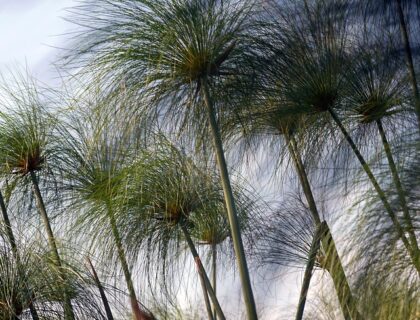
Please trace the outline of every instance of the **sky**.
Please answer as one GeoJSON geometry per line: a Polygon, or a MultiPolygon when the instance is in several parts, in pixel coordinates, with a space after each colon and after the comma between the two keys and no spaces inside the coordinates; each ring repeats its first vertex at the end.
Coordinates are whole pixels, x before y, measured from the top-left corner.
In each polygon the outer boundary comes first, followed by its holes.
{"type": "Polygon", "coordinates": [[[58,78],[53,65],[57,60],[58,56],[62,51],[57,48],[64,48],[65,38],[63,35],[67,32],[71,31],[72,26],[62,18],[66,15],[65,9],[75,4],[75,0],[0,0],[0,73],[6,73],[11,69],[18,68],[28,68],[31,74],[41,81],[48,83],[52,82],[58,78]]]}
{"type": "MultiPolygon", "coordinates": [[[[63,19],[66,15],[66,9],[76,4],[76,0],[0,0],[0,73],[5,74],[14,69],[26,70],[37,79],[46,84],[55,85],[59,80],[58,74],[54,65],[58,57],[63,51],[58,48],[65,48],[66,42],[65,34],[71,31],[72,25],[63,19]]],[[[264,307],[264,319],[280,319],[279,314],[281,310],[297,303],[297,298],[302,276],[300,272],[293,272],[288,275],[279,279],[274,279],[272,274],[267,275],[268,279],[255,284],[254,290],[257,304],[264,307]]],[[[228,286],[220,286],[218,291],[223,305],[230,309],[230,314],[239,313],[238,308],[241,295],[238,279],[233,280],[231,275],[224,277],[228,286]]]]}

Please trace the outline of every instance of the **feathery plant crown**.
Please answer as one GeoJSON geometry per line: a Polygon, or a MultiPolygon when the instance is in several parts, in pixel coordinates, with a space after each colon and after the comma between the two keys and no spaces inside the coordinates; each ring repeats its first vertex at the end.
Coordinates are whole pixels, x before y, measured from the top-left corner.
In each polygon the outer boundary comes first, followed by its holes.
{"type": "Polygon", "coordinates": [[[350,66],[346,82],[348,85],[344,105],[346,110],[361,123],[366,124],[406,111],[411,111],[408,105],[410,93],[406,85],[406,79],[401,68],[400,63],[393,52],[394,48],[383,48],[383,46],[375,46],[372,48],[365,48],[354,53],[355,57],[350,66]]]}
{"type": "MultiPolygon", "coordinates": [[[[130,254],[138,254],[139,248],[143,248],[147,257],[146,266],[155,268],[154,272],[162,271],[166,274],[174,266],[172,259],[176,259],[179,254],[179,246],[183,239],[181,227],[185,227],[194,239],[203,244],[220,243],[230,236],[222,189],[219,184],[219,176],[207,167],[199,165],[170,142],[163,140],[158,145],[142,151],[131,168],[132,176],[128,185],[127,197],[116,216],[125,240],[130,254]],[[155,266],[155,258],[164,263],[155,266]]],[[[234,189],[238,200],[238,212],[244,232],[251,219],[250,214],[258,215],[258,208],[256,202],[251,193],[248,193],[238,184],[234,189]]]]}
{"type": "Polygon", "coordinates": [[[115,123],[108,123],[109,119],[100,119],[96,112],[94,117],[79,113],[70,118],[67,129],[62,132],[63,136],[67,137],[66,142],[66,159],[65,159],[67,175],[72,190],[77,193],[77,202],[81,200],[98,204],[109,204],[117,195],[123,191],[129,168],[130,163],[133,159],[133,151],[127,131],[117,127],[115,123]]]}
{"type": "Polygon", "coordinates": [[[36,84],[24,79],[22,80],[16,79],[16,87],[4,85],[2,88],[2,105],[4,108],[0,115],[0,156],[1,170],[3,174],[14,174],[25,175],[33,171],[38,171],[46,168],[48,158],[54,154],[54,145],[56,141],[52,136],[57,124],[57,119],[49,112],[48,108],[52,101],[50,95],[42,89],[36,88],[36,84]]]}
{"type": "Polygon", "coordinates": [[[87,27],[87,32],[81,35],[82,41],[78,37],[74,57],[69,63],[77,66],[84,65],[88,75],[98,76],[112,97],[121,96],[133,98],[137,103],[133,105],[142,110],[142,117],[158,118],[163,115],[169,117],[173,126],[174,119],[183,125],[187,124],[186,117],[191,116],[191,126],[195,126],[204,121],[203,110],[184,108],[197,102],[201,80],[206,77],[213,85],[231,77],[241,77],[243,73],[238,70],[245,70],[249,40],[247,34],[249,30],[252,1],[184,0],[121,0],[117,1],[88,2],[75,10],[75,23],[87,27]],[[137,104],[142,100],[142,105],[137,104]]]}
{"type": "Polygon", "coordinates": [[[121,0],[117,1],[103,1],[99,4],[87,4],[78,9],[88,11],[81,20],[80,25],[87,25],[90,31],[87,36],[87,42],[79,48],[78,52],[81,56],[94,54],[96,69],[104,69],[106,73],[116,73],[117,80],[125,80],[131,84],[140,80],[149,84],[164,87],[166,82],[178,81],[179,85],[184,84],[190,85],[204,75],[209,76],[229,73],[232,66],[230,62],[231,58],[238,54],[241,46],[238,42],[242,37],[245,19],[249,10],[248,0],[243,5],[237,1],[226,1],[222,6],[221,1],[213,0],[201,0],[197,1],[185,0],[159,0],[155,1],[141,0],[121,0]]]}

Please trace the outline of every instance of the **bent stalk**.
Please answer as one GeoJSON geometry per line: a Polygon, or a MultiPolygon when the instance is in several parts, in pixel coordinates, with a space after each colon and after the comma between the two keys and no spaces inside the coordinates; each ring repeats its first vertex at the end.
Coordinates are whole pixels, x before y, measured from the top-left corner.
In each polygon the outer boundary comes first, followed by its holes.
{"type": "MultiPolygon", "coordinates": [[[[37,206],[47,233],[48,242],[53,256],[55,265],[59,268],[59,272],[62,279],[65,283],[66,278],[58,251],[55,239],[48,216],[39,187],[38,181],[36,175],[33,171],[30,171],[30,175],[33,187],[33,191],[35,196],[37,206]]],[[[66,289],[64,291],[64,313],[65,319],[74,320],[75,316],[71,302],[71,300],[66,289]]]]}
{"type": "Polygon", "coordinates": [[[236,211],[234,198],[227,167],[220,132],[215,116],[215,112],[212,100],[211,99],[207,80],[204,76],[201,81],[201,88],[204,98],[213,139],[217,162],[219,168],[224,195],[232,238],[240,276],[245,304],[249,320],[254,320],[258,319],[249,273],[242,241],[237,213],[236,211]]]}
{"type": "Polygon", "coordinates": [[[320,240],[324,231],[323,230],[327,223],[323,222],[319,224],[313,238],[310,249],[308,257],[308,261],[305,270],[303,282],[300,294],[299,301],[295,320],[302,320],[306,301],[308,291],[309,291],[310,282],[313,274],[313,269],[315,264],[316,256],[320,247],[320,240]]]}
{"type": "Polygon", "coordinates": [[[226,319],[220,305],[215,293],[211,285],[207,275],[201,262],[201,260],[189,233],[182,221],[181,222],[181,228],[185,237],[190,250],[192,254],[200,274],[201,274],[211,300],[214,305],[218,315],[221,320],[225,320],[226,319]]]}

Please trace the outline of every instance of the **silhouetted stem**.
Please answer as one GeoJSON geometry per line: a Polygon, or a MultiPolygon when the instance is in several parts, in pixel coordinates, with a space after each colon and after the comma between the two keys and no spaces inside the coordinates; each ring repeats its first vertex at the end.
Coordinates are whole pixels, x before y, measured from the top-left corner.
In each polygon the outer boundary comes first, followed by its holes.
{"type": "Polygon", "coordinates": [[[329,113],[330,113],[333,119],[339,128],[358,159],[363,169],[367,175],[385,208],[394,225],[396,232],[406,248],[412,260],[413,264],[416,268],[420,275],[420,261],[416,259],[416,255],[404,233],[404,231],[399,222],[386,197],[385,192],[381,189],[369,166],[361,154],[359,150],[345,128],[335,112],[331,109],[329,109],[329,113]]]}
{"type": "Polygon", "coordinates": [[[385,152],[391,172],[395,186],[397,190],[399,199],[403,212],[405,222],[407,226],[407,233],[408,233],[412,248],[416,256],[416,260],[418,261],[420,256],[418,244],[415,233],[414,234],[414,229],[405,196],[405,192],[402,185],[392,154],[391,148],[389,144],[381,121],[377,120],[377,124],[378,128],[383,144],[385,152]]]}
{"type": "Polygon", "coordinates": [[[31,300],[29,307],[32,319],[35,320],[39,320],[39,316],[38,315],[35,307],[32,302],[31,300]]]}
{"type": "MultiPolygon", "coordinates": [[[[356,303],[350,289],[349,283],[346,276],[332,236],[329,232],[329,228],[325,221],[322,223],[327,225],[322,229],[328,230],[328,234],[322,237],[321,240],[322,248],[324,249],[326,262],[330,267],[328,270],[333,280],[337,295],[339,299],[341,309],[346,319],[363,319],[356,309],[356,303]],[[350,318],[350,314],[354,315],[350,318]]],[[[314,198],[304,165],[296,147],[295,139],[291,136],[285,135],[286,141],[288,145],[289,151],[295,164],[296,169],[311,213],[318,229],[321,224],[321,220],[314,198]]]]}
{"type": "Polygon", "coordinates": [[[313,239],[308,256],[308,261],[305,270],[304,277],[300,294],[298,306],[296,315],[295,320],[302,320],[306,301],[307,296],[312,276],[316,258],[317,253],[320,247],[320,240],[323,233],[322,228],[327,224],[324,222],[319,224],[314,235],[313,239]]]}
{"type": "Polygon", "coordinates": [[[210,95],[207,80],[205,77],[201,81],[201,89],[207,110],[216,156],[217,163],[219,168],[224,195],[233,243],[238,266],[239,272],[247,315],[249,320],[254,320],[258,319],[249,273],[242,241],[239,223],[232,189],[229,176],[222,143],[219,127],[216,120],[214,107],[210,95]]]}
{"type": "MultiPolygon", "coordinates": [[[[56,243],[45,206],[39,187],[38,181],[36,175],[33,171],[30,171],[30,175],[33,187],[33,191],[35,196],[37,207],[47,233],[47,237],[48,241],[55,263],[59,270],[60,275],[63,281],[66,282],[66,278],[65,273],[63,269],[61,260],[58,251],[56,243]]],[[[74,320],[75,318],[74,312],[72,307],[71,300],[65,287],[64,292],[64,304],[63,302],[64,309],[64,313],[65,319],[74,320]]]]}
{"type": "Polygon", "coordinates": [[[197,266],[199,273],[201,273],[203,279],[205,283],[206,288],[210,298],[216,310],[218,315],[221,320],[225,320],[226,319],[220,305],[215,293],[213,289],[203,266],[200,258],[194,244],[188,231],[185,225],[181,221],[181,228],[182,230],[190,250],[193,257],[197,266]]]}
{"type": "Polygon", "coordinates": [[[113,315],[107,298],[104,289],[102,285],[95,269],[89,257],[86,257],[86,260],[92,272],[96,286],[97,286],[100,293],[101,299],[104,305],[106,315],[108,320],[114,320],[113,315]]]}

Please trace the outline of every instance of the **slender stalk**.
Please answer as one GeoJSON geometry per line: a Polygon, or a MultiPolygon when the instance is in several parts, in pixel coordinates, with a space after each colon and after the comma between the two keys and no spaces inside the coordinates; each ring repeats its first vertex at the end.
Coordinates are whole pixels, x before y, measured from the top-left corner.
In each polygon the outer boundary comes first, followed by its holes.
{"type": "Polygon", "coordinates": [[[20,259],[18,252],[18,250],[15,237],[14,236],[10,220],[8,214],[7,210],[2,193],[0,192],[0,206],[3,218],[5,224],[6,232],[7,237],[10,243],[13,255],[16,260],[19,261],[20,259]]]}
{"type": "Polygon", "coordinates": [[[320,216],[315,202],[310,184],[302,161],[298,153],[295,145],[295,141],[293,137],[286,134],[285,137],[288,148],[294,162],[304,193],[307,200],[310,211],[317,226],[321,224],[320,216]]]}
{"type": "MultiPolygon", "coordinates": [[[[39,213],[40,214],[45,228],[47,233],[48,242],[54,259],[54,262],[59,269],[60,275],[64,283],[66,279],[65,273],[63,269],[61,260],[58,251],[56,243],[45,206],[39,187],[38,181],[36,175],[34,171],[30,171],[30,176],[32,181],[33,189],[39,213]]],[[[75,316],[71,302],[71,300],[66,289],[64,291],[64,303],[63,303],[65,319],[74,320],[75,316]]]]}
{"type": "MultiPolygon", "coordinates": [[[[212,286],[215,293],[216,296],[217,294],[217,250],[217,245],[216,243],[212,243],[211,245],[212,255],[212,286]]],[[[217,320],[217,316],[216,309],[213,305],[214,309],[214,314],[213,316],[214,320],[217,320]]]]}
{"type": "Polygon", "coordinates": [[[101,298],[104,305],[105,310],[106,314],[108,320],[114,320],[113,316],[108,300],[106,296],[105,291],[102,285],[95,269],[89,257],[86,257],[86,260],[92,272],[96,286],[97,286],[100,293],[101,298]]]}
{"type": "Polygon", "coordinates": [[[407,230],[411,244],[413,250],[416,256],[416,261],[418,261],[420,255],[419,250],[418,244],[415,233],[414,234],[414,229],[405,196],[405,192],[402,185],[392,154],[391,148],[387,139],[381,120],[376,121],[377,124],[389,165],[395,186],[397,190],[405,221],[407,225],[407,230]]]}
{"type": "Polygon", "coordinates": [[[364,319],[357,310],[356,303],[352,294],[339,256],[331,233],[327,224],[323,227],[324,233],[321,239],[322,247],[325,253],[325,259],[323,266],[331,275],[340,305],[345,319],[348,320],[359,320],[364,319]]]}
{"type": "Polygon", "coordinates": [[[403,39],[405,55],[406,57],[406,61],[409,73],[414,99],[415,105],[418,121],[419,129],[420,131],[420,95],[416,76],[414,66],[411,47],[407,30],[407,28],[402,7],[401,0],[395,0],[397,5],[397,9],[400,23],[400,28],[403,39]]]}
{"type": "Polygon", "coordinates": [[[210,96],[208,85],[206,77],[203,77],[201,81],[201,90],[203,94],[210,124],[216,156],[217,162],[219,168],[226,206],[235,253],[238,265],[245,305],[246,306],[247,314],[249,320],[258,320],[256,307],[254,298],[245,254],[242,241],[237,213],[236,211],[234,198],[227,167],[219,128],[215,116],[214,106],[210,96]]]}
{"type": "Polygon", "coordinates": [[[215,293],[213,289],[203,266],[200,258],[194,244],[188,231],[181,220],[181,228],[185,237],[190,250],[198,269],[202,276],[210,298],[216,310],[218,315],[221,320],[225,320],[226,319],[220,305],[215,293]]]}
{"type": "MultiPolygon", "coordinates": [[[[322,248],[324,249],[326,259],[325,264],[333,280],[337,295],[340,303],[341,309],[346,319],[363,319],[356,309],[356,303],[350,289],[349,283],[346,276],[334,241],[325,221],[321,224],[326,224],[323,228],[326,232],[321,239],[322,248]]],[[[296,169],[311,212],[317,228],[320,228],[321,222],[320,216],[315,202],[310,184],[302,161],[297,150],[295,141],[293,137],[286,134],[285,136],[289,151],[295,164],[296,169]]]]}
{"type": "Polygon", "coordinates": [[[397,233],[399,237],[408,251],[413,263],[419,274],[420,274],[420,261],[416,259],[416,254],[412,249],[410,243],[406,237],[404,231],[399,222],[386,197],[385,192],[381,189],[369,166],[361,154],[359,150],[345,128],[335,112],[331,109],[329,109],[329,113],[330,113],[333,119],[339,128],[355,154],[372,184],[374,188],[382,202],[387,212],[393,223],[397,233]]]}
{"type": "Polygon", "coordinates": [[[199,264],[196,264],[197,270],[199,275],[201,287],[203,292],[204,301],[205,301],[206,310],[208,315],[208,319],[210,320],[214,320],[213,313],[207,291],[203,274],[202,274],[198,265],[199,264]]]}
{"type": "Polygon", "coordinates": [[[322,230],[326,224],[324,221],[323,223],[319,224],[313,238],[308,256],[308,261],[305,270],[303,282],[300,294],[298,306],[296,315],[295,320],[302,320],[306,301],[311,279],[313,274],[313,269],[315,264],[316,256],[320,248],[320,240],[324,231],[322,230]]]}
{"type": "MultiPolygon", "coordinates": [[[[10,243],[12,251],[13,256],[17,264],[19,269],[20,269],[21,265],[21,261],[13,231],[4,200],[4,199],[2,194],[0,190],[0,207],[4,221],[6,229],[6,234],[10,243]]],[[[32,301],[30,301],[29,307],[31,315],[33,320],[37,320],[40,318],[39,317],[35,308],[32,301]]],[[[27,291],[31,292],[30,290],[27,291]]]]}
{"type": "Polygon", "coordinates": [[[136,320],[146,320],[150,318],[145,314],[140,308],[137,299],[131,275],[123,247],[121,237],[117,227],[116,220],[111,208],[108,208],[108,214],[113,235],[115,243],[116,243],[118,256],[120,261],[126,282],[129,293],[130,302],[133,313],[136,320]]]}
{"type": "Polygon", "coordinates": [[[31,300],[29,307],[31,315],[33,320],[39,320],[39,317],[35,307],[32,301],[31,300]]]}

